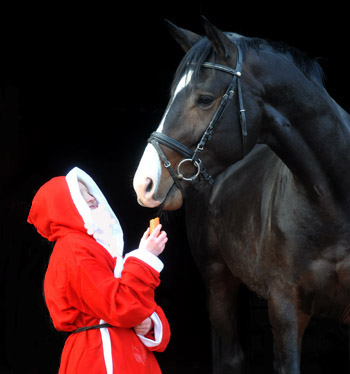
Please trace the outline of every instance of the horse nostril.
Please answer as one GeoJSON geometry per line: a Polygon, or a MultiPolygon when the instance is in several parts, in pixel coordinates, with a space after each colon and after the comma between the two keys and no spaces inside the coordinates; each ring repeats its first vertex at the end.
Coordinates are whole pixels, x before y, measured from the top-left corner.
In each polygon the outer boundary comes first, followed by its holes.
{"type": "Polygon", "coordinates": [[[150,192],[152,190],[153,186],[153,182],[151,178],[147,178],[146,181],[147,183],[146,188],[146,192],[150,192]]]}

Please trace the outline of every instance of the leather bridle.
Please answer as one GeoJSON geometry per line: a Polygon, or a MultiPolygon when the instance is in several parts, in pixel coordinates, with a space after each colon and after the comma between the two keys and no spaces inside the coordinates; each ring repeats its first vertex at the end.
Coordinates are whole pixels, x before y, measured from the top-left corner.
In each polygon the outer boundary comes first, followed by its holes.
{"type": "Polygon", "coordinates": [[[237,86],[238,101],[239,105],[240,122],[242,141],[242,150],[243,158],[247,152],[247,147],[246,143],[247,133],[246,118],[242,95],[241,85],[242,55],[239,47],[237,45],[237,60],[235,69],[222,65],[210,62],[204,62],[201,67],[218,70],[232,75],[233,77],[223,96],[217,109],[202,136],[195,150],[193,151],[179,141],[159,132],[153,132],[147,141],[155,147],[164,166],[169,172],[178,188],[182,190],[179,180],[194,182],[200,174],[205,180],[211,184],[214,182],[213,178],[206,170],[198,156],[203,150],[206,144],[211,138],[216,127],[222,118],[225,111],[234,96],[234,88],[237,86]],[[177,173],[172,169],[171,164],[159,144],[163,145],[174,150],[185,157],[178,165],[177,169],[177,173]],[[187,162],[192,163],[196,169],[195,175],[189,177],[185,177],[180,168],[187,162]]]}

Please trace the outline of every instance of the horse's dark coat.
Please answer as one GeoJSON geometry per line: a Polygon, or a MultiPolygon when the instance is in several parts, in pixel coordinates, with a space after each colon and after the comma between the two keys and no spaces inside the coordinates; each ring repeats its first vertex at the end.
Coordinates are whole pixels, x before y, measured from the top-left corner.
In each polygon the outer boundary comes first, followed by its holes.
{"type": "MultiPolygon", "coordinates": [[[[300,353],[303,334],[311,316],[316,315],[336,318],[350,324],[350,116],[330,98],[322,84],[322,72],[319,65],[294,49],[258,39],[250,39],[230,33],[224,34],[205,21],[207,38],[202,39],[175,27],[177,41],[184,35],[186,50],[190,39],[196,41],[179,66],[174,82],[174,86],[189,67],[196,66],[195,79],[190,88],[176,98],[168,112],[163,132],[192,148],[208,122],[228,79],[224,73],[201,71],[200,66],[206,59],[234,68],[238,43],[243,53],[242,88],[248,123],[248,144],[251,151],[241,162],[241,145],[238,125],[237,104],[233,103],[202,153],[202,161],[216,178],[214,186],[210,187],[197,183],[189,188],[185,183],[187,228],[191,250],[208,288],[209,315],[215,331],[219,349],[214,352],[214,373],[241,373],[243,356],[237,336],[235,299],[240,282],[268,301],[269,316],[273,331],[276,373],[300,373],[300,353]],[[197,98],[204,94],[213,99],[211,106],[204,107],[196,104],[197,98]]],[[[172,151],[163,149],[174,166],[182,159],[172,151]]],[[[162,189],[165,180],[169,186],[169,175],[163,170],[158,190],[162,189]]],[[[167,199],[163,204],[167,209],[167,199]]]]}

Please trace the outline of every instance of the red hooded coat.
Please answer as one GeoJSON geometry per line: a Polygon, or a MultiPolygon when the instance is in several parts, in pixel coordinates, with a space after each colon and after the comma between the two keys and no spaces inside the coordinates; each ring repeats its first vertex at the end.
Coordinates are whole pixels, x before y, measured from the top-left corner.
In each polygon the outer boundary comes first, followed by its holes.
{"type": "MultiPolygon", "coordinates": [[[[54,325],[57,330],[71,332],[82,327],[97,325],[106,322],[114,327],[94,329],[72,334],[68,337],[62,354],[59,374],[107,374],[160,374],[160,369],[152,351],[164,351],[170,339],[170,327],[162,310],[156,303],[154,297],[155,289],[160,284],[159,273],[163,266],[158,258],[147,251],[138,249],[129,253],[125,258],[121,257],[122,247],[115,252],[102,242],[87,233],[88,220],[79,207],[82,202],[76,202],[81,198],[76,194],[77,177],[84,180],[99,202],[105,201],[103,195],[89,176],[76,167],[67,177],[54,178],[42,186],[34,198],[28,220],[44,238],[56,242],[45,277],[44,288],[46,302],[54,325]],[[152,317],[155,329],[146,337],[135,334],[133,328],[148,317],[152,317]]],[[[122,233],[117,220],[118,242],[122,246],[122,233]]],[[[108,205],[109,211],[113,213],[108,205]]]]}

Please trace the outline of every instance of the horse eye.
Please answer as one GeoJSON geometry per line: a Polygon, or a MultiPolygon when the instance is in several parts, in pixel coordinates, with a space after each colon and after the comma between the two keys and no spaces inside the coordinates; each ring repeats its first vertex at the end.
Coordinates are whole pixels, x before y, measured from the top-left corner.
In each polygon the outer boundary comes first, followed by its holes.
{"type": "Polygon", "coordinates": [[[213,102],[215,100],[211,97],[206,95],[202,95],[198,98],[197,103],[198,105],[204,107],[210,106],[213,102]]]}

